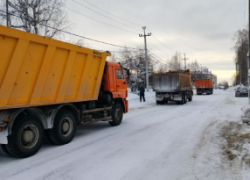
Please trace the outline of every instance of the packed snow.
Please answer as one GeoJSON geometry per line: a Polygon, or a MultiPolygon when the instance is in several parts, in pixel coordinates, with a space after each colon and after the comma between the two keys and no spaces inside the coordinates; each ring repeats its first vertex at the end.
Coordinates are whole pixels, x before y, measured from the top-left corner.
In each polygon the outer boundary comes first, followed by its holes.
{"type": "Polygon", "coordinates": [[[18,159],[0,155],[0,168],[1,180],[52,180],[56,179],[75,180],[183,180],[250,180],[250,126],[246,125],[241,122],[241,107],[248,105],[248,98],[234,97],[234,88],[227,90],[214,90],[214,95],[194,95],[193,101],[183,105],[179,105],[172,103],[160,105],[156,105],[154,97],[154,92],[150,91],[145,94],[146,102],[139,102],[139,96],[135,93],[129,93],[129,112],[124,115],[123,123],[120,126],[114,127],[109,126],[107,122],[101,122],[92,124],[85,126],[79,126],[75,137],[71,143],[61,146],[50,145],[44,144],[38,153],[31,157],[24,159],[18,159]]]}

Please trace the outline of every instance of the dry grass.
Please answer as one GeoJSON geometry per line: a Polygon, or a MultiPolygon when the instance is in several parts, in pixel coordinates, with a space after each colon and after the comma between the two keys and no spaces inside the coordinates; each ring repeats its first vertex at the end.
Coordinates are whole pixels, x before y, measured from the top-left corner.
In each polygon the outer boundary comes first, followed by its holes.
{"type": "Polygon", "coordinates": [[[249,129],[249,133],[242,133],[243,125],[235,122],[230,122],[230,123],[223,127],[221,132],[221,136],[226,140],[225,143],[222,148],[223,150],[223,154],[227,156],[228,159],[232,161],[233,160],[238,159],[250,166],[250,154],[249,149],[245,148],[250,145],[250,127],[249,129]]]}

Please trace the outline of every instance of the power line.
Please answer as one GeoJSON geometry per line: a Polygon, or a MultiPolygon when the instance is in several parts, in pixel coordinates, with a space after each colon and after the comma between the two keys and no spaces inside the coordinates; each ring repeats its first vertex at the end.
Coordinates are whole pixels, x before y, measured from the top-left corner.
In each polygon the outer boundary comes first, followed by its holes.
{"type": "MultiPolygon", "coordinates": [[[[151,56],[152,57],[156,60],[161,62],[162,63],[167,65],[167,63],[159,57],[153,53],[149,50],[148,51],[148,52],[151,56]]],[[[116,53],[120,54],[124,52],[118,51],[111,51],[112,53],[116,53]]],[[[138,51],[129,51],[132,52],[140,52],[140,50],[136,50],[138,51]]]]}
{"type": "Polygon", "coordinates": [[[136,23],[134,23],[132,22],[117,16],[101,8],[100,8],[93,4],[85,0],[83,1],[98,9],[104,11],[104,12],[109,14],[115,17],[127,22],[133,24],[137,26],[141,26],[140,27],[142,26],[136,23]]]}
{"type": "MultiPolygon", "coordinates": [[[[168,51],[172,51],[173,52],[175,50],[170,50],[165,43],[164,43],[155,36],[155,34],[153,34],[152,37],[162,44],[167,50],[168,48],[168,51]]],[[[164,53],[170,54],[171,52],[165,52],[165,50],[164,53]]],[[[164,52],[162,50],[159,49],[160,48],[156,48],[158,49],[161,51],[164,52]]]]}
{"type": "Polygon", "coordinates": [[[159,61],[164,64],[167,65],[167,63],[156,55],[155,54],[148,50],[151,55],[152,56],[159,61]]]}
{"type": "MultiPolygon", "coordinates": [[[[124,52],[118,51],[111,51],[111,52],[120,54],[124,52]]],[[[137,51],[128,51],[131,52],[141,52],[139,50],[137,51]]]]}
{"type": "MultiPolygon", "coordinates": [[[[126,47],[130,49],[134,49],[138,51],[132,51],[135,52],[140,52],[137,49],[139,48],[136,48],[125,46],[109,43],[102,41],[86,37],[79,35],[66,31],[56,28],[52,27],[48,25],[45,25],[41,23],[37,23],[39,24],[46,27],[59,31],[63,33],[67,34],[81,38],[91,41],[104,44],[120,48],[122,48],[126,47]]],[[[167,64],[164,61],[153,53],[148,50],[151,55],[156,59],[164,64],[167,64]]],[[[14,16],[20,19],[22,19],[18,16],[14,14],[10,13],[9,13],[10,16],[14,16]]],[[[6,12],[2,10],[0,10],[0,12],[7,14],[6,13],[6,12]]],[[[121,52],[117,52],[115,53],[119,53],[121,52]]]]}
{"type": "MultiPolygon", "coordinates": [[[[105,17],[121,24],[125,26],[127,26],[127,25],[124,24],[119,22],[104,15],[103,14],[96,11],[92,9],[91,9],[84,5],[74,0],[73,0],[74,2],[88,9],[101,15],[105,17]]],[[[108,12],[109,11],[106,11],[102,9],[91,3],[86,1],[87,0],[84,0],[84,2],[90,4],[90,5],[95,7],[111,15],[123,20],[128,22],[139,26],[139,25],[128,21],[113,14],[108,12]]],[[[153,38],[154,38],[158,41],[159,41],[162,45],[167,46],[163,43],[157,38],[153,35],[152,34],[153,38]]],[[[130,26],[128,26],[128,27],[132,28],[136,30],[139,30],[130,26]]],[[[163,51],[158,48],[156,49],[158,49],[163,52],[163,51]]]]}
{"type": "Polygon", "coordinates": [[[152,34],[153,38],[154,38],[163,45],[166,46],[166,45],[153,35],[152,34]]]}
{"type": "MultiPolygon", "coordinates": [[[[157,46],[156,46],[151,43],[150,45],[149,43],[149,46],[154,47],[154,48],[159,50],[160,51],[164,53],[171,54],[168,52],[164,51],[157,46]]],[[[152,36],[157,40],[158,40],[153,34],[152,36]]],[[[167,47],[167,49],[168,49],[168,48],[167,47]]]]}
{"type": "MultiPolygon", "coordinates": [[[[41,23],[37,23],[39,24],[46,27],[59,31],[63,33],[71,35],[82,38],[88,40],[104,44],[117,47],[122,48],[126,47],[125,46],[113,44],[104,42],[105,41],[102,41],[90,38],[82,36],[69,32],[56,28],[52,27],[48,25],[45,25],[41,23]]],[[[20,17],[11,13],[9,13],[9,15],[14,16],[20,19],[21,19],[20,17]]],[[[2,10],[0,10],[0,12],[7,14],[6,13],[6,12],[2,10]]],[[[134,49],[138,49],[136,48],[128,47],[126,46],[127,48],[134,49]]]]}
{"type": "Polygon", "coordinates": [[[110,27],[112,27],[120,30],[134,34],[137,34],[134,32],[128,31],[117,27],[110,24],[108,24],[96,19],[85,15],[81,13],[71,9],[67,7],[64,7],[67,9],[71,11],[81,15],[90,19],[97,21],[110,27]]]}
{"type": "Polygon", "coordinates": [[[134,29],[138,31],[139,30],[131,26],[129,26],[118,21],[107,16],[92,9],[74,0],[72,1],[84,7],[89,10],[94,12],[104,17],[114,21],[120,24],[128,27],[134,29]]]}

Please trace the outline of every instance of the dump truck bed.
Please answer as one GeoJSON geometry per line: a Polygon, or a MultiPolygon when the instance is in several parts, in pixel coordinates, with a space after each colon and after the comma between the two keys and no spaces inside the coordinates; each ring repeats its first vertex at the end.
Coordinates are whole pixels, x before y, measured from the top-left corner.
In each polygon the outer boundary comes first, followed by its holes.
{"type": "Polygon", "coordinates": [[[195,79],[195,84],[196,88],[213,88],[212,79],[197,79],[196,81],[195,79]]]}
{"type": "Polygon", "coordinates": [[[153,90],[156,92],[175,92],[188,91],[192,90],[192,84],[191,86],[190,76],[185,74],[179,73],[163,73],[161,74],[155,74],[153,77],[153,90]]]}
{"type": "Polygon", "coordinates": [[[110,54],[82,47],[44,37],[2,26],[0,26],[0,109],[56,104],[71,102],[87,101],[92,100],[97,100],[106,59],[110,54]]]}

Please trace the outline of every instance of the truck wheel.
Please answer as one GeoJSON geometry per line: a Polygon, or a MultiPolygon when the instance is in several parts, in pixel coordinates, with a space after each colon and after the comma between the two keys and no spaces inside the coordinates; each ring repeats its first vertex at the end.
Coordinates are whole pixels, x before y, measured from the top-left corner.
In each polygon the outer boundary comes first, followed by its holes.
{"type": "Polygon", "coordinates": [[[12,135],[8,137],[7,151],[13,156],[16,157],[25,158],[34,155],[40,148],[42,144],[43,140],[43,130],[42,125],[39,120],[34,117],[30,116],[27,116],[22,119],[18,120],[18,121],[14,126],[13,130],[12,135]]]}
{"type": "Polygon", "coordinates": [[[116,103],[113,108],[112,113],[112,120],[110,121],[109,122],[110,125],[113,126],[117,126],[121,124],[123,116],[123,108],[121,104],[120,103],[116,103]]]}
{"type": "Polygon", "coordinates": [[[191,102],[192,100],[192,95],[190,95],[191,96],[187,99],[191,102]]]}
{"type": "Polygon", "coordinates": [[[180,105],[185,104],[184,100],[185,102],[184,97],[184,95],[182,95],[182,97],[181,101],[177,101],[178,103],[176,104],[182,104],[180,105]]]}
{"type": "Polygon", "coordinates": [[[183,104],[186,104],[187,102],[187,95],[185,94],[183,94],[183,104]]]}
{"type": "Polygon", "coordinates": [[[156,101],[157,106],[158,105],[162,104],[162,101],[156,101]]]}
{"type": "Polygon", "coordinates": [[[0,153],[5,156],[11,156],[11,155],[8,151],[6,146],[8,145],[5,144],[0,144],[0,153]]]}
{"type": "Polygon", "coordinates": [[[74,138],[76,131],[76,122],[75,118],[70,111],[64,110],[66,111],[59,111],[59,112],[56,116],[55,120],[54,121],[54,127],[48,131],[49,136],[49,140],[53,141],[51,142],[57,145],[61,145],[69,143],[74,138]]]}

